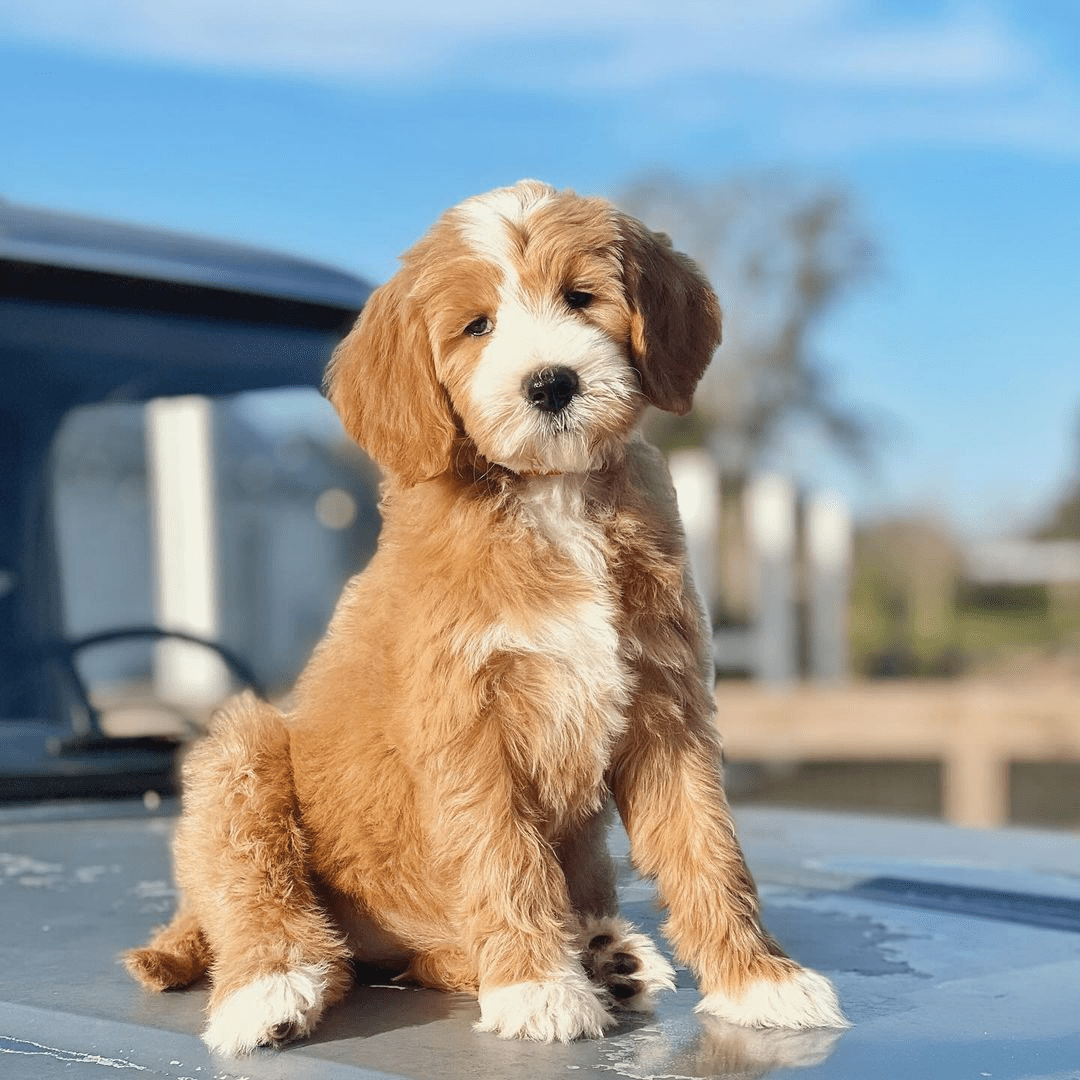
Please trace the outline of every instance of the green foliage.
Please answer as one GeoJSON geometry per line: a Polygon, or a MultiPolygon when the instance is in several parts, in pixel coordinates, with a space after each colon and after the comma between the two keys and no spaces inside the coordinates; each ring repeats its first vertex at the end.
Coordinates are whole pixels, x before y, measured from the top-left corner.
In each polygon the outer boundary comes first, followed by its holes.
{"type": "Polygon", "coordinates": [[[1041,659],[1047,660],[1080,651],[1080,591],[1042,586],[977,586],[964,581],[960,550],[939,523],[913,518],[880,523],[861,529],[856,539],[851,606],[851,646],[854,671],[862,676],[946,676],[969,672],[994,673],[1041,659]]]}

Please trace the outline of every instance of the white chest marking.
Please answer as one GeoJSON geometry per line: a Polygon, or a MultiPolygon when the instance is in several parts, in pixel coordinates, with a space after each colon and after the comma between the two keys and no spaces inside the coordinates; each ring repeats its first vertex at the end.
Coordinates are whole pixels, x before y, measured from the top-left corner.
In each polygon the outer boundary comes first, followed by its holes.
{"type": "Polygon", "coordinates": [[[569,604],[555,595],[549,605],[516,619],[503,618],[472,634],[460,636],[453,646],[472,671],[479,671],[494,653],[509,653],[541,661],[549,675],[536,681],[530,705],[545,717],[537,748],[540,759],[555,764],[578,747],[591,746],[599,777],[609,744],[624,730],[631,691],[631,676],[623,662],[603,551],[603,532],[584,515],[581,477],[543,477],[530,481],[521,509],[530,527],[570,560],[591,587],[591,596],[569,604]]]}
{"type": "Polygon", "coordinates": [[[522,497],[522,509],[526,519],[534,528],[573,562],[586,578],[594,582],[599,590],[605,593],[608,573],[603,551],[603,534],[598,525],[587,518],[584,505],[584,476],[568,474],[545,477],[536,477],[530,480],[522,497]]]}

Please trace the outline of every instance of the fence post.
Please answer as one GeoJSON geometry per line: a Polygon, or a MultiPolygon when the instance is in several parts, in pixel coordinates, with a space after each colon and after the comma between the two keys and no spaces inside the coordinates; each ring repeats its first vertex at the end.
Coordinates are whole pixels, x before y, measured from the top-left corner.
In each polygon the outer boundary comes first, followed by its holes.
{"type": "Polygon", "coordinates": [[[717,555],[719,540],[720,502],[720,479],[718,466],[712,456],[703,450],[684,450],[671,453],[669,457],[669,467],[686,538],[687,553],[694,581],[711,614],[717,598],[717,555]]]}
{"type": "Polygon", "coordinates": [[[789,481],[777,474],[764,474],[753,478],[747,489],[748,532],[751,544],[756,582],[757,611],[755,634],[756,676],[768,685],[780,686],[791,682],[797,677],[797,627],[795,613],[794,563],[796,535],[794,491],[789,481]]]}
{"type": "Polygon", "coordinates": [[[848,609],[852,547],[852,527],[847,508],[842,499],[831,493],[813,497],[806,507],[805,530],[808,575],[810,675],[816,680],[827,683],[840,683],[849,675],[848,609]]]}
{"type": "MultiPolygon", "coordinates": [[[[153,399],[145,407],[147,443],[155,554],[156,580],[155,612],[158,625],[165,629],[183,631],[214,640],[218,635],[215,500],[210,402],[206,397],[189,396],[153,399]]],[[[162,640],[154,648],[154,690],[163,700],[200,708],[216,703],[228,690],[228,674],[220,658],[206,648],[179,640],[162,640]]]]}

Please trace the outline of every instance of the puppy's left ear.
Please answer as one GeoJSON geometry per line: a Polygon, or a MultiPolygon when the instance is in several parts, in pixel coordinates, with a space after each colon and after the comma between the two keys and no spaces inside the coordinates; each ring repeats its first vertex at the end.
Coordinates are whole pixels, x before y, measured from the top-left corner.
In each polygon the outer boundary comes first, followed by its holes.
{"type": "Polygon", "coordinates": [[[663,410],[681,415],[690,411],[694,391],[721,338],[721,313],[717,297],[696,264],[686,256],[673,250],[668,237],[652,232],[635,219],[620,214],[619,224],[622,237],[624,285],[631,314],[631,354],[642,381],[642,390],[651,403],[663,410]]]}

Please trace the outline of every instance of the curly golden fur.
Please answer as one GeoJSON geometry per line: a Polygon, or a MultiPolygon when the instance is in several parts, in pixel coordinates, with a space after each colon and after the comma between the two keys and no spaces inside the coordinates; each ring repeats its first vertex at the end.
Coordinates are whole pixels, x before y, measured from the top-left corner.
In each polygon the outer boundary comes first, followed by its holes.
{"type": "Polygon", "coordinates": [[[683,413],[721,335],[718,301],[697,268],[666,241],[605,203],[529,181],[468,200],[445,214],[374,296],[328,366],[327,391],[348,433],[384,467],[383,530],[376,556],[345,588],[331,623],[301,678],[288,716],[247,694],[230,702],[185,767],[185,806],[174,844],[181,904],[173,923],[125,960],[134,977],[153,989],[186,985],[209,967],[213,984],[207,1042],[234,1053],[304,1035],[349,986],[349,958],[393,963],[420,984],[479,994],[482,1030],[551,1041],[603,1033],[614,1004],[647,1009],[674,974],[650,941],[617,917],[614,873],[604,840],[612,802],[627,829],[636,866],[657,883],[674,952],[697,976],[704,996],[699,1008],[753,1027],[844,1024],[829,983],[788,959],[760,925],[758,901],[724,797],[712,692],[709,630],[689,575],[674,494],[661,456],[634,432],[646,405],[683,413]]]}

